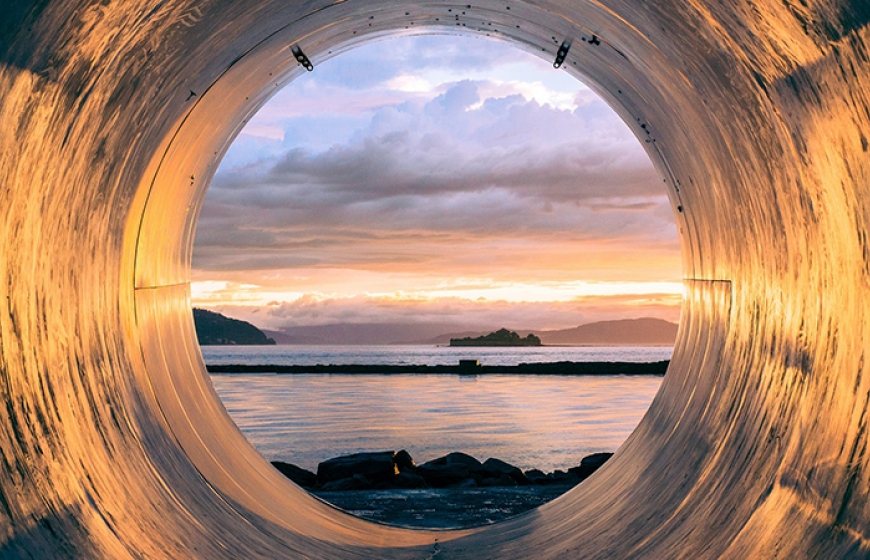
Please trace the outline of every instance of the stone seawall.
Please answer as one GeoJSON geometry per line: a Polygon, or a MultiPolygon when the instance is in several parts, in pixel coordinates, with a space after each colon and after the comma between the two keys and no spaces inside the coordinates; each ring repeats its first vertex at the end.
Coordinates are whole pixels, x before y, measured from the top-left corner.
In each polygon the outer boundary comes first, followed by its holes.
{"type": "Polygon", "coordinates": [[[208,373],[265,373],[288,374],[455,374],[463,375],[494,374],[552,375],[665,375],[670,361],[654,362],[567,362],[523,363],[516,365],[485,365],[469,366],[464,364],[452,365],[378,365],[366,364],[262,365],[231,364],[207,365],[208,373]]]}

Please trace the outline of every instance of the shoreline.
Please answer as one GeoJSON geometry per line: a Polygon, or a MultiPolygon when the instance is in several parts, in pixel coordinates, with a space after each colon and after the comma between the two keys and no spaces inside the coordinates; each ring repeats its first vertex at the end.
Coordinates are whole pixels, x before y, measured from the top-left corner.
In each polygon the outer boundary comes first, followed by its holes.
{"type": "Polygon", "coordinates": [[[653,362],[573,362],[569,361],[524,363],[516,365],[421,365],[405,364],[397,365],[351,364],[280,365],[274,364],[206,364],[208,373],[232,373],[315,374],[350,374],[373,375],[410,374],[481,375],[492,374],[553,375],[571,376],[578,375],[596,376],[615,375],[646,375],[665,376],[670,360],[653,362]]]}
{"type": "Polygon", "coordinates": [[[272,466],[290,480],[318,497],[339,508],[368,519],[407,526],[435,528],[468,527],[488,524],[529,510],[555,498],[581,483],[612,457],[612,452],[599,452],[583,457],[576,466],[547,473],[537,469],[523,470],[503,460],[490,458],[482,462],[468,454],[456,451],[418,465],[406,450],[366,451],[331,458],[318,464],[316,473],[282,461],[271,461],[272,466]]]}

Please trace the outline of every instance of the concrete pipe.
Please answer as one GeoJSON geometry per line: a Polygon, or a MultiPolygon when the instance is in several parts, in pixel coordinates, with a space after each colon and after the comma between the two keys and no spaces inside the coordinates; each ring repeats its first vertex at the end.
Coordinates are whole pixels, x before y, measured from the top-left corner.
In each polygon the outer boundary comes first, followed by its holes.
{"type": "Polygon", "coordinates": [[[0,553],[3,558],[693,558],[866,558],[870,553],[870,115],[870,8],[865,0],[659,0],[478,0],[474,2],[357,0],[11,0],[0,7],[0,213],[0,553]],[[204,190],[228,144],[249,116],[276,90],[303,71],[290,50],[298,45],[315,66],[330,56],[389,33],[477,33],[510,42],[552,61],[566,38],[573,44],[561,67],[586,81],[618,111],[648,149],[670,194],[682,242],[686,288],[682,325],[670,370],[648,414],[613,459],[590,480],[550,504],[501,524],[463,531],[418,531],[373,524],[342,513],[313,498],[275,472],[234,427],[211,387],[196,343],[189,307],[189,275],[192,234],[204,190]]]}

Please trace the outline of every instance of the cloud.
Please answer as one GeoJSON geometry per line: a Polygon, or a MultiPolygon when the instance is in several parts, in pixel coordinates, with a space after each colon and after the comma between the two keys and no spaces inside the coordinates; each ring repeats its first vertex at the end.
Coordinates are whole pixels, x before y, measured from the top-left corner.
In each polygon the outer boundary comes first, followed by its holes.
{"type": "Polygon", "coordinates": [[[418,36],[399,38],[387,38],[369,43],[364,47],[349,51],[318,65],[318,73],[325,70],[318,80],[323,84],[339,86],[357,90],[369,90],[400,76],[419,75],[433,71],[439,71],[469,73],[475,71],[491,72],[493,68],[513,63],[518,58],[516,50],[496,41],[486,40],[473,36],[450,37],[436,36],[418,36]]]}
{"type": "Polygon", "coordinates": [[[255,165],[222,168],[214,179],[214,190],[285,187],[288,194],[298,194],[299,189],[319,187],[327,192],[350,193],[361,197],[369,195],[392,195],[398,193],[467,190],[493,185],[511,187],[539,197],[569,199],[635,194],[662,195],[664,191],[639,143],[601,100],[568,111],[541,104],[516,94],[481,99],[480,91],[485,84],[461,80],[425,103],[408,101],[383,107],[373,112],[366,126],[359,127],[351,137],[318,151],[301,144],[286,146],[280,154],[269,154],[254,161],[255,165]]]}
{"type": "Polygon", "coordinates": [[[459,81],[425,103],[407,102],[376,110],[366,126],[356,131],[352,138],[320,151],[296,146],[255,163],[219,172],[208,196],[198,232],[196,265],[205,268],[227,268],[225,256],[233,249],[257,248],[257,254],[233,260],[234,266],[262,267],[270,246],[275,248],[275,263],[288,266],[286,251],[321,244],[369,241],[398,234],[430,232],[434,239],[448,232],[468,236],[521,234],[529,238],[568,230],[589,239],[650,237],[671,243],[673,239],[669,203],[649,161],[631,134],[621,126],[603,103],[588,103],[572,111],[555,109],[517,95],[481,99],[479,82],[459,81]]]}
{"type": "Polygon", "coordinates": [[[680,295],[660,294],[601,296],[581,298],[567,302],[522,302],[469,300],[461,298],[416,299],[359,295],[345,298],[323,298],[308,293],[290,301],[274,301],[264,306],[230,304],[208,305],[217,311],[252,322],[262,328],[277,329],[298,326],[345,324],[425,324],[452,325],[456,328],[484,329],[505,326],[509,328],[548,329],[568,328],[592,321],[643,316],[656,316],[675,321],[679,318],[680,295]]]}
{"type": "MultiPolygon", "coordinates": [[[[214,179],[201,212],[194,253],[195,279],[224,281],[239,291],[236,296],[271,293],[301,317],[356,317],[374,321],[380,312],[433,314],[437,305],[422,303],[399,308],[360,296],[369,282],[380,287],[367,290],[392,293],[409,283],[433,287],[452,277],[496,282],[523,281],[647,279],[663,281],[678,277],[679,258],[671,207],[661,182],[638,141],[607,105],[584,86],[500,43],[420,37],[394,43],[375,43],[317,66],[319,71],[284,89],[254,118],[232,146],[214,179]],[[287,292],[318,294],[319,301],[286,299],[287,292]]],[[[212,304],[234,300],[230,288],[203,298],[212,304]]],[[[468,300],[438,300],[445,309],[470,309],[468,300]]],[[[486,304],[493,317],[514,305],[486,304]]],[[[554,317],[569,307],[561,305],[548,310],[554,317]]],[[[238,303],[251,314],[256,305],[238,303]]]]}

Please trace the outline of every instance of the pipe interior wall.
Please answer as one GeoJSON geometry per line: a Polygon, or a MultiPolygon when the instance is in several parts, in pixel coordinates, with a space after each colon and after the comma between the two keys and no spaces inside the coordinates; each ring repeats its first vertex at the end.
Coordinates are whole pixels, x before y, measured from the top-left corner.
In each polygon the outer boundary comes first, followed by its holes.
{"type": "Polygon", "coordinates": [[[32,558],[785,558],[854,558],[870,556],[870,213],[870,11],[862,0],[761,1],[506,0],[473,2],[357,0],[123,0],[24,0],[3,8],[0,48],[0,398],[0,556],[32,558]],[[574,40],[564,69],[588,83],[614,107],[646,147],[670,196],[682,242],[686,295],[677,347],[662,388],[634,434],[595,476],[554,502],[504,523],[465,531],[417,531],[367,523],[316,500],[278,474],[241,435],[218,400],[203,367],[189,311],[190,255],[198,208],[219,160],[243,124],[278,88],[303,72],[289,52],[298,43],[315,64],[355,46],[393,33],[471,33],[509,41],[552,62],[563,39],[574,40]]]}

